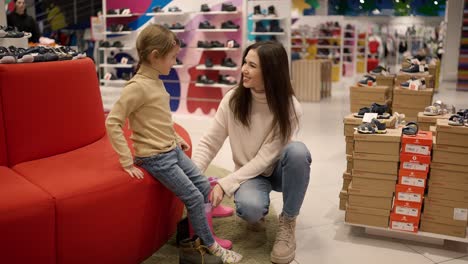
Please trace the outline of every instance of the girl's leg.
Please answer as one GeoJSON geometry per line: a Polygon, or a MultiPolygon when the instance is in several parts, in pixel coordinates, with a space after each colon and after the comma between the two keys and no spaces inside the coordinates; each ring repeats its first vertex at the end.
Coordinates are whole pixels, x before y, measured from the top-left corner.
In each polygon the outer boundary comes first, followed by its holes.
{"type": "Polygon", "coordinates": [[[194,184],[178,165],[178,154],[176,150],[173,150],[169,152],[156,155],[152,157],[139,159],[143,161],[141,166],[170,190],[184,203],[187,209],[187,212],[196,234],[200,237],[204,245],[210,246],[215,243],[214,239],[207,222],[205,211],[205,196],[194,184]]]}
{"type": "Polygon", "coordinates": [[[178,159],[178,165],[203,195],[205,203],[209,203],[210,183],[209,185],[208,177],[204,176],[197,166],[193,162],[178,146],[174,151],[177,151],[178,159]]]}

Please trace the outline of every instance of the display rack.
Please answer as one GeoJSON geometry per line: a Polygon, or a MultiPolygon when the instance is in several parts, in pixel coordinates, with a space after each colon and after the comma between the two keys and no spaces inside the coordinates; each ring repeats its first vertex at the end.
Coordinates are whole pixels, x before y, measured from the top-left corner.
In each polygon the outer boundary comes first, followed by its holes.
{"type": "Polygon", "coordinates": [[[461,36],[459,56],[458,71],[457,91],[468,91],[468,22],[464,22],[468,20],[468,3],[467,1],[464,2],[463,21],[461,31],[461,36]]]}

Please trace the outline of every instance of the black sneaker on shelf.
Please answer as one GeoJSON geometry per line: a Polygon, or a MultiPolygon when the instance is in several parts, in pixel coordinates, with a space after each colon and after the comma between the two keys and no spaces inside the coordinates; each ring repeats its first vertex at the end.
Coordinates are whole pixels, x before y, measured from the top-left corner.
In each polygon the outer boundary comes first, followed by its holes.
{"type": "Polygon", "coordinates": [[[214,65],[211,59],[210,58],[206,58],[205,62],[205,66],[208,68],[210,68],[214,66],[214,65]]]}
{"type": "Polygon", "coordinates": [[[177,57],[176,59],[176,65],[183,65],[182,61],[180,61],[177,57]]]}
{"type": "Polygon", "coordinates": [[[401,71],[407,73],[417,73],[428,72],[428,68],[424,66],[416,64],[411,64],[410,66],[406,68],[402,68],[401,71]]]}
{"type": "Polygon", "coordinates": [[[231,3],[223,3],[221,9],[221,11],[233,12],[237,10],[237,8],[231,3]]]}
{"type": "Polygon", "coordinates": [[[256,5],[255,7],[254,5],[254,14],[252,15],[257,16],[261,16],[263,15],[261,11],[261,7],[260,5],[256,5]]]}
{"type": "Polygon", "coordinates": [[[222,84],[231,85],[235,85],[237,82],[234,77],[227,75],[219,75],[218,79],[218,83],[222,84]]]}
{"type": "Polygon", "coordinates": [[[234,40],[228,40],[226,43],[226,47],[231,48],[239,48],[240,46],[240,44],[234,40]]]}
{"type": "Polygon", "coordinates": [[[160,7],[162,6],[156,6],[152,8],[152,11],[155,13],[163,12],[162,8],[160,7]]]}
{"type": "Polygon", "coordinates": [[[371,71],[369,71],[369,74],[376,75],[387,75],[389,71],[383,66],[379,65],[371,71]]]}
{"type": "Polygon", "coordinates": [[[212,44],[210,42],[206,41],[198,41],[197,43],[197,47],[200,48],[213,48],[212,44]]]}
{"type": "Polygon", "coordinates": [[[202,4],[201,7],[201,12],[210,12],[211,10],[207,4],[202,4]]]}
{"type": "Polygon", "coordinates": [[[268,7],[268,12],[267,16],[270,16],[277,17],[277,12],[276,14],[275,6],[272,5],[268,7]]]}
{"type": "Polygon", "coordinates": [[[180,48],[185,48],[187,46],[185,42],[181,39],[180,40],[180,48]]]}
{"type": "Polygon", "coordinates": [[[263,25],[262,21],[257,21],[255,25],[255,32],[267,32],[267,28],[263,25]]]}
{"type": "Polygon", "coordinates": [[[107,15],[116,15],[120,13],[120,9],[110,9],[107,11],[107,15]]]}
{"type": "Polygon", "coordinates": [[[285,31],[279,26],[279,21],[277,20],[271,20],[270,23],[270,32],[281,32],[285,31]]]}
{"type": "Polygon", "coordinates": [[[211,47],[216,48],[223,48],[224,46],[224,44],[216,40],[215,41],[211,41],[211,47]]]}
{"type": "Polygon", "coordinates": [[[176,23],[171,25],[170,28],[172,30],[181,30],[185,29],[185,26],[178,22],[176,23]]]}
{"type": "Polygon", "coordinates": [[[235,68],[233,67],[237,67],[237,64],[234,62],[233,62],[231,58],[224,58],[221,64],[221,66],[235,68]]]}
{"type": "Polygon", "coordinates": [[[221,28],[226,29],[239,29],[240,26],[235,24],[235,23],[230,20],[227,21],[222,23],[221,28]]]}
{"type": "Polygon", "coordinates": [[[105,48],[111,47],[110,43],[108,42],[110,41],[102,41],[102,40],[99,42],[99,46],[105,48]]]}
{"type": "Polygon", "coordinates": [[[376,80],[376,78],[370,75],[366,75],[358,82],[359,86],[373,86],[375,84],[376,80]]]}
{"type": "Polygon", "coordinates": [[[115,41],[112,45],[112,47],[121,48],[125,46],[119,41],[115,41]]]}
{"type": "Polygon", "coordinates": [[[199,23],[199,29],[215,29],[215,26],[210,24],[211,23],[207,20],[204,21],[199,23]]]}
{"type": "Polygon", "coordinates": [[[205,75],[199,75],[197,78],[197,83],[208,84],[214,84],[215,82],[215,81],[210,79],[205,75]]]}
{"type": "Polygon", "coordinates": [[[182,12],[182,10],[176,6],[172,7],[170,7],[168,8],[168,12],[182,12]]]}

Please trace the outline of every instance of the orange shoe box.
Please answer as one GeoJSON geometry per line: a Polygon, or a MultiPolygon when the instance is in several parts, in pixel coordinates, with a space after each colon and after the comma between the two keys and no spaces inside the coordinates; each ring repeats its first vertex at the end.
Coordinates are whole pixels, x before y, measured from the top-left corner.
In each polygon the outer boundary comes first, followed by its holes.
{"type": "Polygon", "coordinates": [[[414,202],[418,203],[422,203],[423,201],[424,194],[425,190],[425,188],[410,186],[405,185],[397,184],[395,188],[395,199],[398,201],[414,202]]]}
{"type": "Polygon", "coordinates": [[[424,172],[410,170],[400,169],[399,171],[398,184],[425,188],[426,184],[427,178],[428,173],[424,172]]]}
{"type": "Polygon", "coordinates": [[[418,155],[414,154],[407,154],[401,153],[400,156],[400,169],[412,170],[417,171],[421,171],[427,173],[428,173],[430,164],[431,162],[431,156],[418,155]]]}
{"type": "Polygon", "coordinates": [[[428,146],[431,150],[433,141],[433,136],[431,131],[418,131],[418,134],[413,136],[407,135],[402,134],[402,143],[407,144],[409,144],[421,146],[428,146]]]}
{"type": "Polygon", "coordinates": [[[395,200],[393,208],[393,213],[407,216],[420,218],[421,214],[422,203],[411,202],[399,201],[395,200]]]}
{"type": "Polygon", "coordinates": [[[418,230],[419,223],[420,217],[414,217],[396,214],[392,212],[390,216],[390,228],[396,230],[412,232],[417,232],[418,230]]]}

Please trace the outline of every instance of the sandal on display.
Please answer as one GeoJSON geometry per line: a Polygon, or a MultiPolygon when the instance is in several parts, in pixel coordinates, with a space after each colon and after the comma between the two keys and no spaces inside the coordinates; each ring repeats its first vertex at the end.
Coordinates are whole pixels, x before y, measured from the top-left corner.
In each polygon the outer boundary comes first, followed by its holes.
{"type": "Polygon", "coordinates": [[[363,118],[364,114],[367,113],[371,113],[371,109],[368,107],[364,107],[360,109],[358,113],[354,113],[353,116],[357,118],[363,118]]]}
{"type": "Polygon", "coordinates": [[[367,134],[373,134],[375,133],[375,129],[373,125],[370,123],[364,123],[355,128],[358,132],[358,133],[367,134]]]}
{"type": "Polygon", "coordinates": [[[375,127],[375,132],[378,134],[383,134],[387,133],[386,126],[386,124],[374,118],[374,120],[373,118],[371,122],[375,127]]]}
{"type": "Polygon", "coordinates": [[[423,114],[427,116],[434,116],[441,115],[442,111],[442,109],[437,105],[433,105],[425,107],[423,114]]]}
{"type": "Polygon", "coordinates": [[[415,122],[410,122],[402,129],[402,133],[405,135],[417,135],[419,128],[418,124],[415,122]]]}
{"type": "Polygon", "coordinates": [[[463,126],[465,122],[465,117],[457,114],[456,115],[452,115],[449,119],[448,124],[452,126],[463,126]]]}

